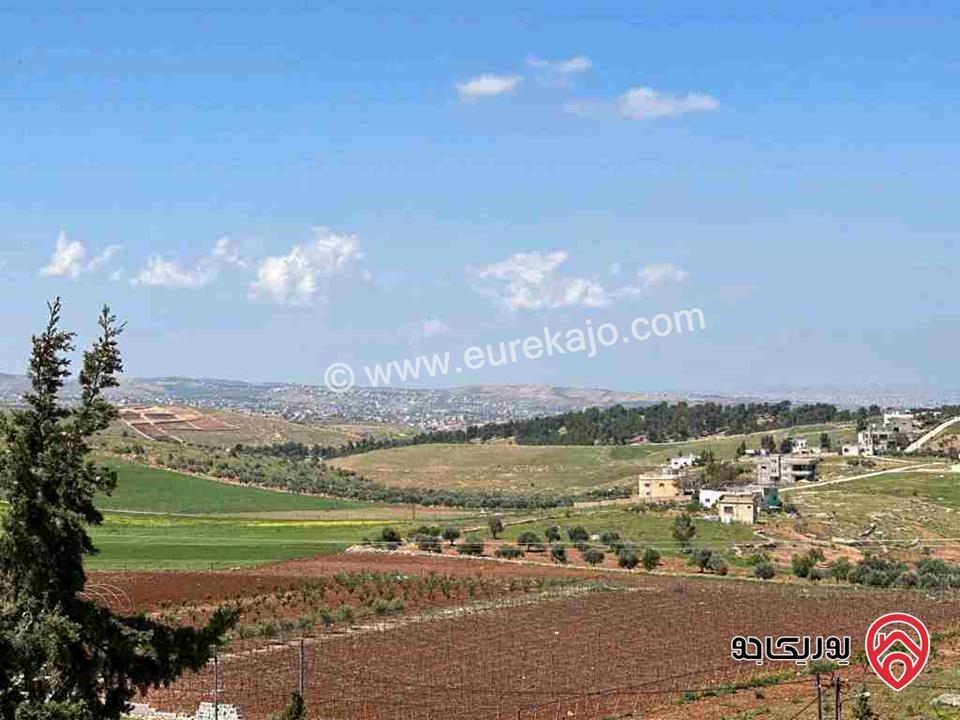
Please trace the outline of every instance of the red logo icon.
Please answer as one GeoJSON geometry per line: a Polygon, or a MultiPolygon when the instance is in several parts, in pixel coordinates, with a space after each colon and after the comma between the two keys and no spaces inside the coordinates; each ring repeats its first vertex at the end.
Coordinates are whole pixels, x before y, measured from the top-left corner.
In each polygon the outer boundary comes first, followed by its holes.
{"type": "Polygon", "coordinates": [[[930,635],[925,625],[914,616],[904,613],[889,613],[875,620],[868,630],[866,637],[866,653],[870,666],[882,681],[895,691],[899,692],[910,684],[922,671],[929,657],[930,649],[930,635]],[[895,674],[893,668],[902,666],[902,672],[895,674]]]}

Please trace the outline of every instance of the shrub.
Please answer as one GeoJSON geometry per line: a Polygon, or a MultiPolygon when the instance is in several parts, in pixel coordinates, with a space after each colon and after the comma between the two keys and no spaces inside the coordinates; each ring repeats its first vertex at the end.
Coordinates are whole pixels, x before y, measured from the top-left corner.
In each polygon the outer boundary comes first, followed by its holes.
{"type": "Polygon", "coordinates": [[[384,527],[381,531],[379,536],[374,541],[377,545],[392,550],[397,549],[402,543],[402,537],[399,532],[399,531],[391,527],[384,527]]]}
{"type": "Polygon", "coordinates": [[[414,537],[414,541],[417,545],[419,550],[425,552],[440,553],[442,550],[442,544],[440,538],[432,535],[419,534],[414,537]]]}
{"type": "Polygon", "coordinates": [[[544,534],[547,542],[553,543],[557,542],[561,540],[561,535],[559,526],[554,525],[549,527],[545,529],[544,534]]]}
{"type": "Polygon", "coordinates": [[[708,566],[713,555],[713,551],[709,548],[697,548],[692,551],[690,557],[689,564],[699,567],[700,572],[703,572],[708,566]]]}
{"type": "Polygon", "coordinates": [[[441,536],[441,529],[437,526],[429,526],[423,525],[408,534],[409,536],[422,535],[437,537],[441,536]]]}
{"type": "Polygon", "coordinates": [[[851,570],[852,565],[846,557],[839,557],[832,563],[828,569],[828,573],[830,577],[837,581],[846,581],[851,570]]]}
{"type": "Polygon", "coordinates": [[[902,562],[884,559],[868,553],[848,573],[848,581],[855,584],[861,584],[874,587],[890,587],[907,570],[907,566],[902,562]]]}
{"type": "Polygon", "coordinates": [[[568,560],[567,559],[566,550],[563,544],[559,543],[555,543],[551,545],[551,557],[555,563],[566,564],[568,560]]]}
{"type": "Polygon", "coordinates": [[[511,545],[501,545],[495,550],[494,555],[499,558],[514,559],[524,556],[524,552],[520,547],[511,545]]]}
{"type": "Polygon", "coordinates": [[[594,566],[602,563],[605,557],[604,552],[596,548],[588,548],[586,551],[582,552],[582,559],[587,563],[594,566]]]}
{"type": "Polygon", "coordinates": [[[307,712],[303,698],[300,692],[295,691],[292,695],[290,700],[281,712],[270,716],[270,720],[306,720],[307,716],[307,712]]]}
{"type": "Polygon", "coordinates": [[[904,572],[897,578],[896,583],[897,587],[910,588],[915,588],[918,584],[918,575],[914,572],[904,572]]]}
{"type": "Polygon", "coordinates": [[[707,564],[707,569],[711,572],[723,576],[727,575],[728,571],[728,565],[725,559],[720,554],[713,553],[710,558],[707,564]]]}
{"type": "Polygon", "coordinates": [[[457,548],[458,554],[462,555],[479,556],[483,555],[485,546],[483,541],[476,537],[472,537],[465,538],[457,548]]]}
{"type": "Polygon", "coordinates": [[[776,570],[774,565],[769,562],[761,562],[754,565],[754,575],[758,578],[764,580],[771,580],[776,574],[776,570]]]}
{"type": "Polygon", "coordinates": [[[661,558],[661,554],[655,548],[645,548],[642,558],[642,562],[644,567],[647,571],[651,571],[659,565],[661,558]]]}
{"type": "Polygon", "coordinates": [[[683,512],[675,518],[674,524],[672,530],[672,537],[682,546],[686,546],[689,542],[696,534],[696,528],[689,514],[683,512]]]}
{"type": "Polygon", "coordinates": [[[794,554],[791,559],[791,566],[793,574],[799,578],[805,578],[809,577],[811,569],[815,566],[816,562],[809,554],[794,554]]]}
{"type": "Polygon", "coordinates": [[[459,528],[453,526],[449,526],[443,529],[442,536],[444,540],[449,542],[452,547],[456,540],[460,538],[461,532],[459,528]]]}
{"type": "Polygon", "coordinates": [[[543,540],[535,533],[531,531],[526,531],[521,533],[520,533],[517,539],[517,545],[529,552],[544,552],[545,548],[543,544],[543,540]]]}
{"type": "Polygon", "coordinates": [[[636,548],[628,545],[622,548],[618,554],[618,564],[621,568],[630,569],[634,569],[640,562],[640,557],[636,548]]]}
{"type": "Polygon", "coordinates": [[[603,544],[607,545],[611,552],[617,552],[623,544],[621,541],[621,537],[619,533],[615,531],[606,531],[601,533],[600,540],[603,544]]]}
{"type": "Polygon", "coordinates": [[[567,529],[567,533],[569,538],[572,543],[585,543],[589,541],[590,537],[589,532],[582,526],[575,526],[567,529]]]}

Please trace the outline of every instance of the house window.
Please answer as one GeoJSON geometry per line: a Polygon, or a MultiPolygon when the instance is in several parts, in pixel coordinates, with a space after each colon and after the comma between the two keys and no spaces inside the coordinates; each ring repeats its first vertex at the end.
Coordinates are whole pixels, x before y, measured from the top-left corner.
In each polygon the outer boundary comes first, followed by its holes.
{"type": "Polygon", "coordinates": [[[731,515],[733,514],[733,507],[731,506],[724,506],[723,510],[724,514],[731,515]]]}

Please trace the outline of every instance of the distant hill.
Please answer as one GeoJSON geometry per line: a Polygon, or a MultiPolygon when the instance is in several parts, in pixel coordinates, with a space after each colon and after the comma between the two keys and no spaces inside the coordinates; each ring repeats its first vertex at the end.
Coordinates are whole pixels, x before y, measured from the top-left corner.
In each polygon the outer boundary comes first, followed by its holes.
{"type": "MultiPolygon", "coordinates": [[[[587,389],[532,385],[480,385],[438,389],[385,388],[356,388],[344,393],[334,393],[322,386],[284,383],[251,383],[231,380],[175,377],[138,378],[123,377],[119,386],[108,393],[116,403],[128,405],[173,405],[253,412],[307,423],[352,422],[390,423],[421,428],[442,428],[533,417],[615,405],[635,406],[679,399],[676,395],[621,392],[604,389],[587,389]]],[[[0,374],[0,404],[16,405],[28,386],[25,376],[0,374]]],[[[77,397],[78,386],[71,382],[64,390],[65,398],[77,397]]]]}

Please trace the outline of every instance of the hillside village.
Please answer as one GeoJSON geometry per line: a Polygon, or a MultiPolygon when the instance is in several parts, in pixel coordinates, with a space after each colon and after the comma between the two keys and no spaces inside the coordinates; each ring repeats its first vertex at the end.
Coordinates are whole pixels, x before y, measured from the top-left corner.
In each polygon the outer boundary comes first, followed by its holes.
{"type": "Polygon", "coordinates": [[[857,443],[845,444],[833,450],[828,435],[822,434],[820,445],[813,445],[805,438],[783,440],[778,452],[774,450],[772,440],[768,446],[750,450],[742,444],[738,451],[738,472],[732,481],[720,487],[707,487],[703,481],[703,474],[697,470],[714,462],[709,453],[677,455],[655,471],[643,473],[637,479],[637,494],[629,499],[633,502],[656,503],[695,502],[708,514],[704,517],[724,523],[755,523],[760,513],[783,511],[780,489],[795,486],[799,483],[815,483],[819,481],[818,466],[828,457],[860,458],[882,456],[910,451],[915,440],[920,437],[920,423],[914,413],[902,410],[885,410],[879,422],[871,422],[857,430],[857,443]]]}

